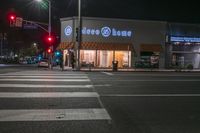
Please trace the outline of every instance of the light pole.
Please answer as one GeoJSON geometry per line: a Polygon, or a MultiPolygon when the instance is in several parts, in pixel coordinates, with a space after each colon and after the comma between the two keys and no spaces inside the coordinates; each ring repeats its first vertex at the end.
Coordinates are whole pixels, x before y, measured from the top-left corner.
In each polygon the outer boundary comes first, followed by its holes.
{"type": "Polygon", "coordinates": [[[80,70],[80,49],[82,36],[81,30],[82,32],[82,26],[81,11],[81,0],[78,0],[78,39],[77,54],[77,70],[80,70]]]}
{"type": "MultiPolygon", "coordinates": [[[[50,37],[51,35],[51,1],[49,0],[45,0],[48,2],[49,12],[49,20],[48,31],[50,37]]],[[[38,2],[42,2],[44,0],[35,0],[38,2]]]]}
{"type": "MultiPolygon", "coordinates": [[[[49,12],[49,18],[48,31],[49,37],[51,37],[51,0],[45,0],[48,2],[49,12]]],[[[51,51],[49,58],[49,68],[52,69],[52,53],[51,51]]],[[[53,52],[53,46],[54,45],[50,44],[50,47],[53,52]]],[[[44,0],[35,0],[38,2],[42,2],[44,0]]]]}

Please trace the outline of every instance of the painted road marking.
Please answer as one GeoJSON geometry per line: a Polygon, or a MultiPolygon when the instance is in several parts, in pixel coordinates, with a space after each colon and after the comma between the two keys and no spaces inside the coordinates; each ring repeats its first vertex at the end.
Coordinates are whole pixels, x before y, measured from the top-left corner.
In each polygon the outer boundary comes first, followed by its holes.
{"type": "Polygon", "coordinates": [[[32,84],[0,84],[0,88],[8,88],[12,87],[17,88],[81,88],[79,89],[84,88],[93,88],[93,85],[46,85],[32,84]]]}
{"type": "Polygon", "coordinates": [[[92,86],[96,87],[109,87],[113,85],[110,84],[97,84],[92,86]]]}
{"type": "Polygon", "coordinates": [[[89,77],[85,76],[77,75],[65,76],[67,75],[59,76],[50,76],[52,75],[46,76],[38,76],[34,75],[30,76],[26,76],[20,75],[16,76],[15,74],[15,76],[9,75],[3,75],[5,76],[0,75],[0,78],[48,78],[49,80],[49,78],[64,79],[70,79],[68,78],[73,79],[81,79],[84,78],[82,79],[87,78],[89,77]]]}
{"type": "Polygon", "coordinates": [[[119,74],[119,73],[116,75],[124,76],[128,76],[132,77],[136,76],[139,77],[143,76],[148,77],[200,77],[200,74],[193,74],[195,75],[187,74],[181,74],[177,75],[169,74],[162,74],[164,73],[158,74],[154,74],[150,73],[142,74],[128,73],[130,74],[125,73],[121,74],[123,73],[119,74]]]}
{"type": "Polygon", "coordinates": [[[102,94],[104,95],[99,95],[102,97],[200,97],[200,94],[102,94]]]}
{"type": "Polygon", "coordinates": [[[47,109],[43,110],[0,110],[0,121],[4,122],[7,121],[69,121],[86,120],[111,120],[111,119],[109,115],[105,109],[47,109]]]}
{"type": "MultiPolygon", "coordinates": [[[[179,79],[178,80],[176,79],[172,79],[170,80],[166,79],[168,80],[162,79],[164,80],[160,79],[150,80],[146,79],[148,80],[143,79],[145,80],[141,79],[143,80],[131,79],[133,80],[127,79],[129,80],[118,79],[114,80],[116,79],[109,79],[109,81],[118,82],[159,82],[157,81],[162,82],[191,82],[196,81],[194,82],[199,81],[200,81],[200,79],[181,79],[183,80],[179,79]]],[[[98,81],[103,81],[106,79],[98,79],[98,81]]]]}
{"type": "Polygon", "coordinates": [[[88,79],[19,79],[15,78],[17,79],[13,78],[6,78],[4,79],[0,79],[0,81],[29,81],[33,82],[35,81],[50,82],[54,82],[52,81],[61,82],[90,82],[90,80],[88,79]]]}
{"type": "Polygon", "coordinates": [[[0,98],[68,98],[77,97],[75,98],[80,97],[99,97],[99,94],[95,92],[35,92],[37,93],[33,92],[29,92],[27,93],[21,92],[0,92],[0,98]]]}
{"type": "Polygon", "coordinates": [[[115,74],[107,72],[102,72],[102,73],[107,75],[112,76],[115,74]]]}
{"type": "Polygon", "coordinates": [[[0,74],[2,76],[7,76],[5,75],[10,76],[8,75],[13,76],[31,76],[29,75],[34,76],[88,76],[85,74],[66,74],[62,73],[58,74],[54,73],[50,74],[51,73],[42,73],[44,74],[38,73],[39,74],[33,73],[27,73],[29,74],[22,73],[24,74],[20,73],[7,73],[5,74],[0,74]]]}

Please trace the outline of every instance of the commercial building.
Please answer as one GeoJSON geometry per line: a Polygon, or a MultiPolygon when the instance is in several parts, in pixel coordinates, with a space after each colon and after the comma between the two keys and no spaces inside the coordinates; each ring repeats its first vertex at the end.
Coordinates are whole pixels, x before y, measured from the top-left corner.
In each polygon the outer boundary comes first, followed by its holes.
{"type": "MultiPolygon", "coordinates": [[[[77,39],[77,33],[78,21],[77,17],[73,17],[69,18],[61,18],[61,42],[58,48],[59,49],[63,50],[64,60],[64,66],[70,66],[71,58],[74,54],[76,62],[80,61],[79,62],[81,67],[86,67],[89,65],[93,67],[100,68],[112,68],[112,61],[118,61],[118,68],[144,67],[170,68],[174,62],[174,55],[175,53],[179,55],[180,50],[174,52],[174,43],[181,42],[179,37],[186,36],[182,35],[174,34],[176,30],[173,26],[174,24],[169,24],[168,22],[160,21],[129,20],[121,19],[96,18],[84,17],[82,19],[82,30],[81,28],[82,35],[81,44],[82,45],[78,46],[77,39]],[[78,60],[77,54],[80,49],[80,60],[78,60]]],[[[194,39],[195,42],[195,46],[198,39],[199,38],[193,37],[191,41],[192,44],[194,39]]],[[[195,52],[199,57],[199,54],[196,50],[195,52]]],[[[198,58],[195,54],[194,58],[198,58]]],[[[184,58],[181,55],[180,59],[184,58]]],[[[175,57],[179,59],[179,56],[175,57]]],[[[195,35],[197,36],[200,32],[195,35]]],[[[193,63],[195,66],[197,65],[193,63]]]]}
{"type": "Polygon", "coordinates": [[[185,68],[191,66],[195,69],[199,69],[200,67],[200,25],[196,24],[190,24],[172,23],[168,23],[167,27],[166,46],[166,68],[180,67],[185,68]]]}

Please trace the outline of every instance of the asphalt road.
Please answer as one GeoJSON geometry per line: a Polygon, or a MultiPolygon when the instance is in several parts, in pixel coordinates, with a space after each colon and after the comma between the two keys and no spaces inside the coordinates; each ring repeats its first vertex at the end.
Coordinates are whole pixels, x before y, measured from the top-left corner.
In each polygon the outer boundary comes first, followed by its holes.
{"type": "Polygon", "coordinates": [[[200,133],[200,123],[200,73],[193,73],[155,72],[157,73],[149,72],[144,73],[140,72],[85,72],[63,71],[58,70],[48,71],[46,68],[24,67],[12,67],[0,69],[0,133],[75,133],[162,133],[200,133]]]}
{"type": "Polygon", "coordinates": [[[109,73],[91,73],[89,77],[92,79],[93,84],[107,84],[107,87],[95,87],[96,91],[100,94],[102,101],[106,109],[107,109],[118,132],[122,133],[200,133],[200,126],[199,128],[200,121],[200,106],[199,108],[200,100],[200,73],[134,73],[120,72],[122,73],[112,73],[113,75],[109,73]]]}

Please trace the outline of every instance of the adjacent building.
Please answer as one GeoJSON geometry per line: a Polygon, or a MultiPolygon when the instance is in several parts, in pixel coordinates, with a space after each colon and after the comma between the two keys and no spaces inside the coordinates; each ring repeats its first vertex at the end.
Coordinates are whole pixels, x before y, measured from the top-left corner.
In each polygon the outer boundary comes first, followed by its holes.
{"type": "Polygon", "coordinates": [[[141,67],[170,68],[177,65],[187,66],[185,65],[189,64],[193,64],[194,68],[199,68],[200,52],[199,46],[200,40],[200,29],[199,25],[176,24],[170,23],[163,21],[155,21],[133,20],[118,19],[98,18],[82,17],[82,28],[81,45],[79,46],[77,42],[77,33],[78,21],[77,17],[73,17],[69,18],[61,18],[61,42],[58,49],[63,50],[64,64],[66,66],[70,66],[71,58],[74,54],[77,63],[79,61],[80,66],[83,67],[90,65],[97,68],[112,68],[112,61],[118,61],[118,67],[121,68],[141,67]],[[77,57],[78,50],[80,54],[79,58],[77,57]]]}

